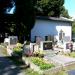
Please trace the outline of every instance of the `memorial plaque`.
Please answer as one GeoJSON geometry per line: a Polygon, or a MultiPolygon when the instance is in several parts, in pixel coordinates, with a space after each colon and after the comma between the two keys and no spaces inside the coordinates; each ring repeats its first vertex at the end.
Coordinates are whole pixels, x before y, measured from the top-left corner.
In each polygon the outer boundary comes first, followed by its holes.
{"type": "Polygon", "coordinates": [[[40,44],[41,51],[42,50],[48,50],[53,49],[52,45],[52,41],[42,41],[40,44]]]}
{"type": "Polygon", "coordinates": [[[16,36],[9,36],[10,44],[11,45],[17,44],[18,40],[18,37],[16,36]]]}
{"type": "Polygon", "coordinates": [[[43,49],[46,50],[52,49],[52,42],[46,42],[48,43],[43,43],[43,49]]]}
{"type": "Polygon", "coordinates": [[[66,49],[69,49],[69,44],[71,43],[66,43],[66,49]]]}

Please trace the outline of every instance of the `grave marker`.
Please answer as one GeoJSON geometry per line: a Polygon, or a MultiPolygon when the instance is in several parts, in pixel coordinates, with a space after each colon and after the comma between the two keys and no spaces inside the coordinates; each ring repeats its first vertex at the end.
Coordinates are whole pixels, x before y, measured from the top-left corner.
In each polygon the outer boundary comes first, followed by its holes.
{"type": "Polygon", "coordinates": [[[41,41],[40,44],[40,49],[43,50],[49,50],[53,48],[52,45],[52,41],[41,41]]]}

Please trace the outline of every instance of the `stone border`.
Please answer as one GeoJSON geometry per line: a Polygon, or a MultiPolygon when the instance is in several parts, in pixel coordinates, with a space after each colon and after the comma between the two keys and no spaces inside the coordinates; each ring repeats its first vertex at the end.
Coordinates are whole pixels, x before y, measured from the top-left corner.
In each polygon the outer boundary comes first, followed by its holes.
{"type": "Polygon", "coordinates": [[[63,69],[67,70],[71,70],[71,69],[75,68],[75,62],[73,61],[65,65],[63,65],[63,69]]]}
{"type": "Polygon", "coordinates": [[[22,60],[26,63],[24,64],[30,65],[30,68],[34,70],[35,71],[36,71],[40,74],[48,75],[49,74],[54,75],[58,72],[62,70],[64,68],[60,65],[58,66],[54,65],[56,66],[47,70],[41,70],[38,66],[31,62],[28,58],[24,57],[22,57],[22,60]]]}

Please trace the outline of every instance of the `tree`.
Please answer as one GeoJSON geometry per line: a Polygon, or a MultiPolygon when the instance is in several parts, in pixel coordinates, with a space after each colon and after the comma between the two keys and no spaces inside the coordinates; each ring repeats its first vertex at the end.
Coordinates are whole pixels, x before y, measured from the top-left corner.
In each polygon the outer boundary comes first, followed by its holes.
{"type": "Polygon", "coordinates": [[[34,7],[36,0],[28,0],[30,1],[26,0],[16,0],[16,14],[15,12],[16,20],[16,32],[19,38],[21,39],[21,36],[22,38],[25,34],[26,40],[27,40],[31,39],[29,37],[31,36],[29,36],[32,28],[33,28],[35,20],[35,16],[34,7]],[[17,27],[18,27],[18,28],[17,29],[17,27]],[[18,32],[19,32],[19,33],[18,34],[18,32]]]}
{"type": "Polygon", "coordinates": [[[2,31],[4,33],[8,32],[11,36],[11,33],[15,33],[13,34],[16,35],[20,38],[18,39],[22,41],[24,39],[22,38],[24,35],[27,36],[27,40],[29,40],[28,35],[29,35],[32,28],[34,24],[35,20],[34,5],[36,2],[36,0],[28,0],[30,1],[26,0],[13,0],[15,1],[16,9],[15,13],[13,14],[7,14],[5,13],[6,9],[11,7],[11,2],[12,4],[11,0],[0,0],[0,25],[1,23],[0,28],[2,28],[2,30],[0,30],[2,34],[2,31]]]}
{"type": "Polygon", "coordinates": [[[72,24],[72,33],[75,34],[75,19],[72,24]]]}
{"type": "Polygon", "coordinates": [[[70,18],[69,13],[68,15],[68,10],[64,8],[66,7],[62,6],[61,9],[61,16],[68,18],[70,18]]]}
{"type": "Polygon", "coordinates": [[[64,0],[39,0],[38,2],[37,0],[37,5],[35,6],[36,10],[36,15],[50,16],[59,17],[61,12],[61,7],[63,6],[64,2],[64,0]]]}
{"type": "MultiPolygon", "coordinates": [[[[8,15],[5,15],[5,11],[8,6],[10,6],[11,3],[9,2],[12,0],[0,0],[0,39],[2,37],[3,38],[5,34],[5,33],[9,32],[9,28],[8,30],[9,27],[7,21],[8,21],[6,17],[7,16],[8,18],[8,15]]],[[[9,18],[9,20],[10,20],[10,19],[9,18]]]]}

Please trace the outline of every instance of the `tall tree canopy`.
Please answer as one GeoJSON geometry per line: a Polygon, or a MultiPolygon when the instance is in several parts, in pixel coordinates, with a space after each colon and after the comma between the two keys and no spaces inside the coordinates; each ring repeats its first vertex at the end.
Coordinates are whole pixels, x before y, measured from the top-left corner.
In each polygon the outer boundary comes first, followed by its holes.
{"type": "Polygon", "coordinates": [[[74,33],[75,35],[75,19],[72,24],[72,33],[74,33]]]}
{"type": "Polygon", "coordinates": [[[26,0],[0,0],[0,29],[3,28],[1,31],[1,33],[2,35],[2,32],[5,33],[7,32],[8,33],[12,32],[20,38],[18,39],[24,39],[21,37],[28,36],[30,33],[30,31],[34,24],[35,20],[34,5],[36,2],[36,0],[28,0],[30,1],[26,0]],[[12,14],[9,13],[13,10],[10,9],[14,8],[15,5],[16,9],[14,13],[12,14]]]}
{"type": "Polygon", "coordinates": [[[68,13],[68,10],[63,6],[62,5],[61,12],[61,16],[68,18],[71,18],[68,13]]]}
{"type": "Polygon", "coordinates": [[[34,25],[35,19],[34,7],[36,0],[28,0],[30,1],[26,0],[16,0],[16,13],[15,11],[16,19],[16,25],[18,26],[15,26],[19,28],[16,28],[16,32],[19,37],[23,37],[25,34],[25,36],[28,40],[28,36],[30,35],[30,32],[34,25]],[[18,33],[19,32],[21,33],[18,33]]]}
{"type": "Polygon", "coordinates": [[[64,0],[38,0],[36,6],[35,5],[36,11],[36,15],[50,16],[59,17],[61,12],[61,9],[64,3],[64,0]]]}

